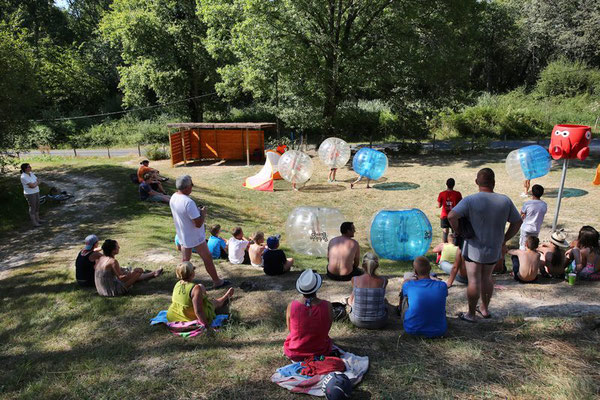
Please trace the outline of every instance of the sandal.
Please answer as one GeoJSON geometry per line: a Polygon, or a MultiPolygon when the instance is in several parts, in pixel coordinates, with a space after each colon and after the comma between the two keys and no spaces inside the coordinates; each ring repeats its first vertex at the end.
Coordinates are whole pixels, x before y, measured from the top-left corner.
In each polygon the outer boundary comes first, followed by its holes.
{"type": "Polygon", "coordinates": [[[480,314],[483,319],[488,319],[492,318],[492,315],[488,313],[487,315],[483,315],[483,314],[480,310],[479,306],[476,306],[476,313],[480,314]]]}
{"type": "Polygon", "coordinates": [[[457,314],[457,317],[461,320],[471,323],[476,323],[476,320],[473,320],[467,317],[467,313],[463,312],[461,312],[457,314]]]}

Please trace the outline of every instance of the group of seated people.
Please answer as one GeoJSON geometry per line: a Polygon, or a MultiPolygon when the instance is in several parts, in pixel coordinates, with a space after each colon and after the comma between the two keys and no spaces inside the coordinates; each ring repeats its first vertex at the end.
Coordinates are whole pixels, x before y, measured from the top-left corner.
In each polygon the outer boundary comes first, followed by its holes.
{"type": "MultiPolygon", "coordinates": [[[[221,226],[217,224],[211,227],[210,232],[211,236],[207,240],[207,245],[213,259],[221,259],[228,260],[231,264],[240,265],[250,265],[254,267],[263,269],[264,273],[271,276],[280,275],[289,272],[294,262],[293,258],[287,258],[284,251],[279,249],[280,241],[280,235],[275,235],[269,236],[265,241],[265,234],[260,231],[255,232],[251,238],[245,238],[242,227],[236,227],[232,230],[231,237],[227,240],[221,237],[221,226]]],[[[179,252],[181,248],[179,239],[176,234],[175,239],[176,246],[179,252]]]]}
{"type": "Polygon", "coordinates": [[[144,159],[141,163],[137,173],[139,185],[139,193],[141,201],[158,202],[169,204],[170,200],[170,196],[166,192],[161,183],[169,178],[161,177],[158,170],[149,167],[149,161],[144,159]]]}

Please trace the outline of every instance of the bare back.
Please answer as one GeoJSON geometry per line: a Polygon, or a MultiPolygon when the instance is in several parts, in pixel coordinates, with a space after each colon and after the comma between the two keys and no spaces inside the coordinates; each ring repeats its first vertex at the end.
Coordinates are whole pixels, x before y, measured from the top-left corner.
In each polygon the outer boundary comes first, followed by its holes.
{"type": "Polygon", "coordinates": [[[259,244],[253,243],[255,244],[251,244],[248,251],[250,260],[253,264],[260,265],[262,264],[262,256],[265,249],[265,245],[263,244],[259,244]]]}
{"type": "Polygon", "coordinates": [[[122,273],[118,261],[114,258],[102,255],[96,262],[94,268],[97,270],[102,270],[107,271],[112,270],[115,276],[119,277],[122,273]]]}
{"type": "Polygon", "coordinates": [[[540,254],[535,251],[521,250],[518,251],[519,265],[519,275],[522,279],[526,281],[530,281],[534,280],[537,276],[539,270],[540,264],[540,254]]]}
{"type": "Polygon", "coordinates": [[[331,274],[342,276],[352,274],[353,269],[359,265],[360,253],[360,249],[357,241],[345,236],[339,236],[334,238],[329,242],[328,251],[328,269],[331,274]]]}

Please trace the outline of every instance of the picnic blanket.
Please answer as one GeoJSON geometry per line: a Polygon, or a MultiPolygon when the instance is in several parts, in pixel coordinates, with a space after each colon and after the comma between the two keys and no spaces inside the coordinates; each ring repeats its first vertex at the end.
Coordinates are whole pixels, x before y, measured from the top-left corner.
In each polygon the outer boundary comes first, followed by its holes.
{"type": "MultiPolygon", "coordinates": [[[[326,375],[320,375],[310,376],[300,375],[299,363],[293,363],[277,370],[271,377],[271,381],[289,390],[293,393],[297,393],[308,394],[314,396],[325,396],[322,386],[322,382],[326,375]]],[[[350,380],[355,387],[361,381],[369,366],[369,358],[366,356],[358,356],[340,349],[334,346],[341,353],[340,357],[344,362],[346,369],[344,373],[350,380]]]]}
{"type": "MultiPolygon", "coordinates": [[[[203,333],[206,329],[204,325],[197,321],[183,322],[169,322],[167,319],[167,310],[161,310],[155,317],[150,320],[150,325],[165,324],[170,332],[173,334],[184,338],[197,336],[203,333]]],[[[212,320],[211,326],[213,329],[217,329],[222,326],[229,317],[227,314],[219,314],[212,320]]]]}

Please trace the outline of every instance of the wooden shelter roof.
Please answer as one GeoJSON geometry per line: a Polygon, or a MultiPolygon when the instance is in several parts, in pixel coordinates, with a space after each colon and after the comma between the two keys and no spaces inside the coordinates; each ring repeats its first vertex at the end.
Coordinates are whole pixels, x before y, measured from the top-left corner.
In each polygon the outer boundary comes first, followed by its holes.
{"type": "Polygon", "coordinates": [[[242,129],[259,130],[263,130],[269,128],[276,128],[276,123],[262,122],[248,122],[244,123],[168,123],[167,126],[168,128],[203,129],[242,129]]]}

